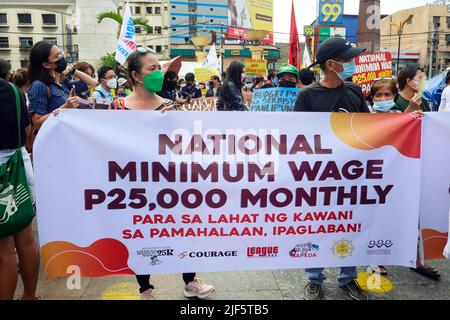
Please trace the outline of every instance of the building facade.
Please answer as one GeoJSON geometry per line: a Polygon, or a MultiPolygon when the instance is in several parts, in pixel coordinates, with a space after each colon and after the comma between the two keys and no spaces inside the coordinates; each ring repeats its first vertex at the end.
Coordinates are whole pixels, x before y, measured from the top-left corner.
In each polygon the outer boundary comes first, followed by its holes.
{"type": "Polygon", "coordinates": [[[435,75],[447,69],[450,65],[450,6],[446,5],[425,5],[425,6],[403,10],[397,12],[381,20],[381,48],[393,52],[393,58],[395,63],[397,61],[398,43],[399,38],[396,24],[407,19],[411,14],[413,16],[410,22],[405,25],[401,39],[401,50],[400,67],[406,64],[410,59],[402,59],[408,51],[419,52],[418,64],[426,70],[428,74],[435,75]]]}
{"type": "Polygon", "coordinates": [[[26,65],[26,60],[30,49],[25,45],[35,43],[45,38],[52,41],[56,37],[56,42],[64,51],[69,62],[80,60],[86,61],[98,67],[100,57],[108,53],[114,52],[117,45],[116,41],[118,26],[115,21],[105,21],[99,24],[96,17],[99,13],[107,11],[116,11],[119,1],[115,0],[47,0],[43,2],[27,0],[0,0],[0,23],[0,58],[11,61],[13,69],[26,65]],[[53,23],[55,19],[50,15],[56,15],[56,27],[53,23]],[[30,38],[22,41],[18,38],[30,38]]]}
{"type": "MultiPolygon", "coordinates": [[[[211,43],[202,49],[208,51],[212,44],[216,44],[217,52],[223,54],[223,70],[226,70],[232,61],[239,61],[245,63],[245,61],[252,58],[251,43],[238,39],[228,39],[226,36],[229,24],[229,0],[194,0],[174,1],[170,0],[170,15],[170,53],[171,57],[182,56],[184,61],[196,61],[196,51],[201,49],[194,46],[191,39],[194,37],[210,37],[211,43]]],[[[268,69],[274,68],[280,57],[279,49],[274,45],[270,45],[262,44],[264,59],[268,60],[268,69]]]]}
{"type": "Polygon", "coordinates": [[[59,46],[64,52],[69,61],[77,61],[79,53],[76,37],[77,28],[73,25],[73,21],[63,14],[35,9],[17,8],[8,8],[6,9],[0,9],[0,58],[10,62],[13,70],[23,67],[27,67],[28,63],[30,50],[34,44],[42,40],[48,40],[53,42],[59,46]]]}
{"type": "Polygon", "coordinates": [[[149,47],[155,51],[160,59],[168,59],[170,56],[170,28],[168,27],[169,21],[169,1],[153,0],[131,0],[129,3],[134,18],[140,18],[148,20],[149,27],[135,26],[136,32],[136,40],[138,44],[149,47]]]}

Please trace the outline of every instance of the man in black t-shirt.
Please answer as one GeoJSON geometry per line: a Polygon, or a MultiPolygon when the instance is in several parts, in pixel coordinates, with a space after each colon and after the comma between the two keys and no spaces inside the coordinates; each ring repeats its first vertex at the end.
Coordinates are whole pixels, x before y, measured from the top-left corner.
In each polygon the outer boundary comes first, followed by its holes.
{"type": "Polygon", "coordinates": [[[349,78],[354,74],[356,68],[354,59],[366,49],[352,47],[349,42],[342,38],[330,38],[321,44],[317,52],[317,57],[316,61],[312,66],[319,65],[324,74],[324,78],[320,81],[312,84],[302,90],[300,93],[296,103],[295,111],[302,112],[347,112],[351,113],[370,112],[365,101],[361,88],[353,83],[343,81],[349,78]]]}
{"type": "MultiPolygon", "coordinates": [[[[10,83],[4,79],[0,79],[0,150],[7,150],[16,149],[18,146],[18,126],[15,95],[10,83]]],[[[18,88],[20,97],[21,109],[21,119],[20,123],[21,127],[21,141],[20,146],[25,146],[27,137],[26,130],[31,130],[30,125],[31,124],[24,96],[18,88]]]]}
{"type": "MultiPolygon", "coordinates": [[[[307,69],[315,65],[319,65],[324,74],[324,79],[318,82],[312,84],[301,91],[296,102],[295,111],[306,112],[347,112],[351,113],[370,112],[366,104],[361,88],[350,82],[345,82],[344,79],[350,78],[355,72],[356,68],[354,58],[361,54],[366,49],[352,47],[349,42],[342,38],[330,38],[321,44],[317,52],[316,62],[307,69]]],[[[341,288],[354,300],[367,300],[368,298],[361,288],[357,281],[357,272],[356,267],[342,267],[338,279],[341,288]]],[[[322,296],[322,286],[323,282],[326,278],[323,272],[324,268],[311,268],[304,270],[309,280],[305,287],[304,294],[304,300],[320,300],[322,296]]]]}

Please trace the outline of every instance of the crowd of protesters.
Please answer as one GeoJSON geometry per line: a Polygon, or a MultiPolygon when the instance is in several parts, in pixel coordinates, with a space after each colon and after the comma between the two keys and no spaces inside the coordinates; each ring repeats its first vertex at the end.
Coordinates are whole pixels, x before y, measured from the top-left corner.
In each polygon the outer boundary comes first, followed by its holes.
{"type": "MultiPolygon", "coordinates": [[[[126,67],[114,68],[107,66],[96,67],[82,61],[69,65],[59,47],[51,42],[43,41],[36,43],[31,50],[28,68],[12,71],[8,62],[0,59],[0,164],[5,164],[20,145],[30,188],[33,192],[33,174],[31,157],[33,141],[45,121],[51,116],[66,108],[75,109],[94,101],[107,106],[110,110],[144,110],[164,112],[177,110],[179,106],[202,97],[217,98],[217,111],[248,111],[246,96],[257,90],[272,88],[301,88],[294,111],[301,112],[396,113],[414,113],[418,116],[431,109],[421,95],[419,89],[424,72],[416,66],[406,66],[392,79],[378,79],[373,83],[369,99],[365,98],[360,87],[346,80],[351,78],[356,69],[354,60],[365,49],[353,47],[341,38],[333,38],[324,42],[317,52],[315,63],[308,68],[300,70],[293,66],[286,64],[264,76],[252,78],[247,76],[244,64],[238,61],[231,62],[224,76],[215,75],[206,83],[197,83],[194,73],[187,73],[182,80],[174,70],[163,73],[155,51],[142,47],[128,57],[126,67]],[[318,65],[323,76],[317,82],[315,73],[310,68],[318,65]],[[16,86],[20,93],[19,105],[17,105],[12,86],[16,86]]],[[[24,291],[21,299],[28,300],[36,299],[36,292],[40,263],[39,247],[33,236],[32,228],[29,224],[23,231],[0,239],[0,299],[13,299],[19,274],[24,284],[24,291]]],[[[338,280],[340,286],[353,300],[366,300],[367,295],[358,284],[356,266],[342,267],[338,280]]],[[[185,285],[183,293],[187,297],[206,298],[215,291],[214,287],[197,278],[195,273],[182,274],[185,285]]],[[[306,269],[308,280],[303,296],[308,300],[319,300],[322,296],[322,285],[325,279],[323,268],[306,269]]],[[[151,300],[155,298],[149,275],[136,275],[142,299],[151,300]]],[[[433,279],[440,279],[439,270],[419,263],[413,271],[433,279]]],[[[441,104],[440,111],[450,111],[450,76],[447,76],[441,104]]],[[[372,266],[373,273],[387,274],[387,268],[383,266],[372,266]]]]}

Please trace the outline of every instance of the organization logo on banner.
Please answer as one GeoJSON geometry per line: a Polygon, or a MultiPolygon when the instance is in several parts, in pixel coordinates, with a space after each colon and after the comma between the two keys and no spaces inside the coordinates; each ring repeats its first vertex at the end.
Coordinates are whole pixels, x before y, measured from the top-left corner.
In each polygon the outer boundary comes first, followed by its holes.
{"type": "Polygon", "coordinates": [[[354,249],[353,243],[351,240],[347,240],[343,238],[343,239],[339,241],[335,241],[333,246],[332,249],[334,256],[339,258],[344,259],[350,256],[352,256],[352,254],[355,248],[354,249]]]}
{"type": "Polygon", "coordinates": [[[278,256],[279,248],[278,246],[269,246],[265,247],[248,247],[247,250],[247,257],[250,258],[269,258],[276,257],[278,256]]]}
{"type": "Polygon", "coordinates": [[[381,240],[375,241],[377,240],[371,240],[368,245],[367,255],[391,255],[391,251],[390,248],[395,244],[390,240],[381,240]]]}
{"type": "Polygon", "coordinates": [[[186,257],[193,258],[215,258],[232,257],[236,257],[237,255],[237,251],[194,251],[190,252],[186,251],[183,251],[177,256],[181,259],[188,258],[186,257]]]}
{"type": "Polygon", "coordinates": [[[150,248],[144,248],[136,252],[138,256],[141,256],[145,258],[149,258],[150,259],[150,263],[149,264],[153,266],[161,264],[164,261],[160,260],[160,257],[172,256],[174,255],[173,251],[175,251],[169,247],[154,247],[150,248]]]}
{"type": "Polygon", "coordinates": [[[319,245],[308,242],[309,243],[297,244],[298,245],[289,252],[290,257],[295,258],[313,258],[317,257],[317,254],[320,248],[319,245]]]}

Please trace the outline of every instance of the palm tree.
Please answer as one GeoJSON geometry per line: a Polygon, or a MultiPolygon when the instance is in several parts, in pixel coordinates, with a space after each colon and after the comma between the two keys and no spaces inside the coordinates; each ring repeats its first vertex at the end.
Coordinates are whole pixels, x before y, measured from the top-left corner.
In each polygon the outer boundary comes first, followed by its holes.
{"type": "MultiPolygon", "coordinates": [[[[115,21],[119,24],[119,28],[117,36],[118,39],[120,36],[120,32],[123,22],[123,17],[120,12],[119,9],[117,12],[113,11],[104,12],[100,13],[97,15],[97,19],[98,23],[100,23],[105,19],[109,19],[115,21]]],[[[141,26],[145,29],[147,33],[151,33],[152,27],[149,23],[149,19],[144,18],[140,17],[136,17],[132,19],[135,26],[141,26]]]]}

